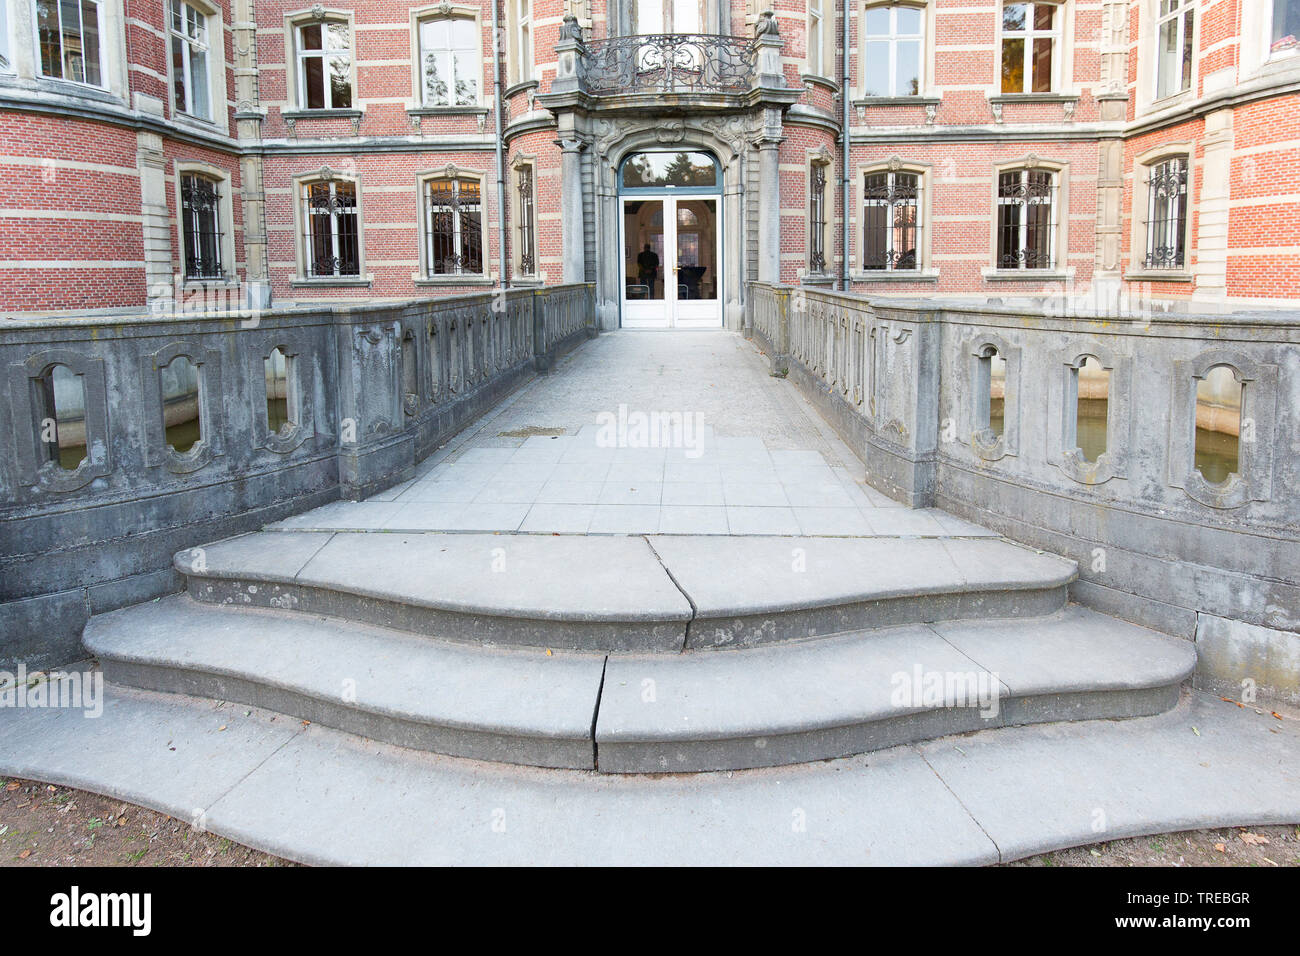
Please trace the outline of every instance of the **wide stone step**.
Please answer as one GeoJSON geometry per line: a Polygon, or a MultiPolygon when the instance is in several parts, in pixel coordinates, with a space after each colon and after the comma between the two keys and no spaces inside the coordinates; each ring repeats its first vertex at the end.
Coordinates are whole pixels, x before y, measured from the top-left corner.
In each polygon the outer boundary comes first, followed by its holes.
{"type": "Polygon", "coordinates": [[[1037,617],[1063,608],[1076,563],[989,538],[867,538],[676,536],[593,536],[397,533],[258,532],[177,554],[175,563],[194,599],[215,604],[292,610],[467,641],[589,651],[659,652],[712,647],[741,647],[914,623],[993,617],[1037,617]]]}
{"type": "Polygon", "coordinates": [[[949,734],[1016,724],[1151,715],[1172,707],[1196,660],[1192,645],[1072,606],[1050,618],[902,628],[736,651],[689,651],[679,655],[612,656],[476,647],[342,621],[267,610],[206,606],[180,596],[91,618],[84,641],[114,683],[254,705],[396,745],[497,762],[624,773],[744,769],[840,757],[949,734]]]}
{"type": "Polygon", "coordinates": [[[605,660],[603,655],[563,655],[538,650],[474,648],[349,622],[264,610],[236,610],[199,604],[181,595],[92,617],[83,636],[85,647],[101,661],[107,680],[135,687],[212,698],[262,707],[380,741],[456,756],[547,767],[586,769],[593,768],[592,729],[605,660]]]}
{"type": "Polygon", "coordinates": [[[753,649],[744,653],[700,652],[671,657],[610,657],[595,731],[600,769],[607,772],[668,772],[739,769],[796,763],[867,752],[946,735],[1021,724],[1154,715],[1177,704],[1181,684],[1195,669],[1194,645],[1072,605],[1049,618],[903,626],[867,636],[853,635],[753,649]]]}

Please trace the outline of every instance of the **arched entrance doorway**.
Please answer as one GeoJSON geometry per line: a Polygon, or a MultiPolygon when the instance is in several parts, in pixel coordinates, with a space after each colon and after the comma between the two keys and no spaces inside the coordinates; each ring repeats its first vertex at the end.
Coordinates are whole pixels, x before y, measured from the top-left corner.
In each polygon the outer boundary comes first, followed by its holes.
{"type": "Polygon", "coordinates": [[[622,325],[626,328],[719,328],[722,324],[722,231],[720,214],[722,187],[720,166],[712,155],[698,151],[668,150],[637,152],[625,158],[618,171],[622,253],[621,296],[622,325]]]}

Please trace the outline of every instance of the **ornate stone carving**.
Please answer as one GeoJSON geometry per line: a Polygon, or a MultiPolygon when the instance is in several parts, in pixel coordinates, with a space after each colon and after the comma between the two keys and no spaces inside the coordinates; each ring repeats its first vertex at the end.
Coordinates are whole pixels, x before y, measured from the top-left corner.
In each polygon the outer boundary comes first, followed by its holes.
{"type": "Polygon", "coordinates": [[[776,37],[780,35],[778,24],[776,20],[774,11],[769,9],[761,12],[755,26],[755,37],[767,36],[776,37]]]}

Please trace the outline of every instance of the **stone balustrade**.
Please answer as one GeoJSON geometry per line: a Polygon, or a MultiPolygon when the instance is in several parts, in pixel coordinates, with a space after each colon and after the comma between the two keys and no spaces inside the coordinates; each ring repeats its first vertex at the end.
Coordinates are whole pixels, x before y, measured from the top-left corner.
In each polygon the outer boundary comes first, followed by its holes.
{"type": "Polygon", "coordinates": [[[7,378],[0,400],[0,647],[0,670],[22,659],[32,668],[74,660],[86,615],[134,603],[180,588],[170,557],[181,549],[257,527],[341,497],[361,498],[411,477],[416,464],[532,374],[595,332],[593,288],[581,284],[375,305],[0,322],[0,366],[7,378]]]}
{"type": "Polygon", "coordinates": [[[754,283],[748,291],[746,326],[757,343],[863,456],[872,485],[912,507],[939,506],[1032,546],[1076,559],[1081,569],[1075,599],[1131,620],[1197,640],[1205,681],[1239,696],[1243,679],[1300,700],[1300,404],[1300,316],[1293,312],[1112,311],[1065,300],[1009,305],[900,300],[754,283]]]}

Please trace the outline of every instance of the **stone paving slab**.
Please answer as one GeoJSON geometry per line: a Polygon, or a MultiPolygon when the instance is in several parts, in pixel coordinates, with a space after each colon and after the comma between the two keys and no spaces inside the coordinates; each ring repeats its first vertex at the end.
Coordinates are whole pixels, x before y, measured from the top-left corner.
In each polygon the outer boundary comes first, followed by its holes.
{"type": "Polygon", "coordinates": [[[0,772],[90,789],[191,820],[197,810],[209,829],[256,848],[310,863],[365,864],[931,865],[988,863],[1105,839],[1186,828],[1300,822],[1300,727],[1192,693],[1170,714],[1128,721],[996,730],[853,758],[789,768],[644,778],[504,767],[383,746],[259,711],[112,687],[104,716],[96,721],[58,710],[0,711],[0,772]]]}
{"type": "Polygon", "coordinates": [[[269,708],[362,735],[453,755],[553,767],[592,768],[591,728],[601,684],[605,656],[548,653],[534,649],[499,649],[456,644],[335,620],[267,610],[246,611],[203,605],[182,595],[93,617],[83,638],[87,650],[99,658],[109,679],[149,689],[193,694],[269,708]]]}

